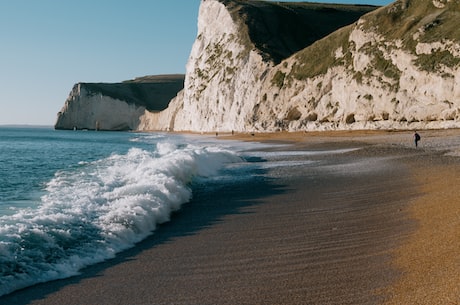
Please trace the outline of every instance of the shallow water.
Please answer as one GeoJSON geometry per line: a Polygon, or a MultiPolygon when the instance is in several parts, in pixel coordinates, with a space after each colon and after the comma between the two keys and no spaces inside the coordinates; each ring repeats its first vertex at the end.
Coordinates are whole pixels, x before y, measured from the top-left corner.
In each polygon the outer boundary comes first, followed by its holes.
{"type": "Polygon", "coordinates": [[[70,276],[78,273],[81,268],[113,257],[117,252],[130,247],[150,234],[158,224],[169,220],[171,212],[190,200],[192,193],[189,184],[195,179],[213,177],[228,164],[243,161],[235,152],[215,144],[201,143],[196,139],[160,134],[57,131],[45,128],[11,128],[1,127],[0,135],[0,295],[37,283],[70,276]]]}
{"type": "MultiPolygon", "coordinates": [[[[281,145],[228,141],[220,141],[213,137],[156,133],[90,132],[78,131],[56,131],[50,128],[0,128],[0,296],[37,283],[76,275],[81,268],[100,262],[115,256],[118,252],[131,247],[152,233],[158,225],[169,220],[171,213],[193,198],[192,186],[208,187],[238,180],[249,184],[255,175],[266,174],[268,169],[271,178],[286,177],[305,170],[326,171],[339,175],[362,175],[377,168],[384,170],[387,159],[368,158],[363,162],[340,164],[334,161],[336,155],[356,152],[360,147],[338,150],[292,150],[281,145]]],[[[422,133],[422,148],[446,150],[450,153],[455,152],[459,141],[455,135],[450,135],[449,139],[437,137],[430,133],[422,133]]],[[[401,142],[400,146],[407,147],[411,144],[406,135],[399,134],[393,140],[401,142]]]]}

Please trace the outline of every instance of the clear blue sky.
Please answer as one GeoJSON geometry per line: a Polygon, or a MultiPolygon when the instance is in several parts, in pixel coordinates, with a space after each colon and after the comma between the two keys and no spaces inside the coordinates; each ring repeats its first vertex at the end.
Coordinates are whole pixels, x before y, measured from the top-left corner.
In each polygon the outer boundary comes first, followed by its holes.
{"type": "MultiPolygon", "coordinates": [[[[73,85],[78,82],[117,82],[145,75],[185,73],[185,64],[196,36],[198,11],[201,0],[36,0],[0,0],[0,125],[13,124],[54,125],[57,113],[62,107],[73,85]]],[[[328,2],[385,5],[393,2],[389,0],[337,0],[333,1],[319,0],[317,2],[328,2]]]]}

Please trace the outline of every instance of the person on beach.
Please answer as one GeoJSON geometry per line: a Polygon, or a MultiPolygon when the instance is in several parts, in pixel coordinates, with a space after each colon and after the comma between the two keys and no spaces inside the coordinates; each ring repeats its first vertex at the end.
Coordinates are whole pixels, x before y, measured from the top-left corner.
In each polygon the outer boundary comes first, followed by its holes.
{"type": "Polygon", "coordinates": [[[414,132],[414,137],[415,147],[418,147],[418,142],[419,142],[421,138],[419,134],[418,135],[417,131],[414,132]]]}

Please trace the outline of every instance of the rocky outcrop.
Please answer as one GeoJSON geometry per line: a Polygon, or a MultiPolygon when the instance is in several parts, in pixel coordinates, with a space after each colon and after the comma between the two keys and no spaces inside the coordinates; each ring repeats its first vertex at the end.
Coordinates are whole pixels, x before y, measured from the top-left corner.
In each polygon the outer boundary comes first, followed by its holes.
{"type": "Polygon", "coordinates": [[[61,129],[120,130],[136,130],[139,128],[140,118],[146,111],[151,112],[157,112],[166,109],[170,101],[179,91],[183,89],[184,75],[162,75],[158,76],[148,76],[120,83],[79,83],[75,85],[66,101],[64,106],[58,114],[55,129],[61,129]]]}
{"type": "Polygon", "coordinates": [[[166,110],[155,114],[148,112],[141,118],[141,127],[146,130],[239,131],[252,131],[354,129],[430,128],[460,127],[460,30],[458,26],[460,7],[458,0],[400,0],[384,8],[343,6],[322,6],[317,4],[227,0],[202,0],[199,17],[198,34],[187,65],[184,91],[175,98],[166,110]],[[332,14],[335,21],[350,13],[356,18],[365,13],[357,22],[346,20],[349,26],[340,25],[327,29],[321,27],[326,17],[332,14]],[[308,13],[318,17],[318,26],[308,17],[308,13]],[[297,29],[293,24],[302,24],[297,29]]]}
{"type": "Polygon", "coordinates": [[[357,20],[361,15],[376,8],[372,6],[356,6],[303,3],[278,3],[259,1],[215,0],[203,0],[200,7],[198,23],[198,33],[187,64],[184,93],[172,101],[167,111],[157,114],[146,113],[140,126],[145,130],[183,130],[201,131],[228,130],[243,131],[254,128],[257,119],[254,115],[254,110],[263,95],[262,88],[270,71],[282,60],[345,25],[357,20]]]}
{"type": "Polygon", "coordinates": [[[59,115],[56,128],[81,128],[193,131],[297,131],[302,130],[443,128],[460,127],[460,15],[460,0],[399,0],[385,7],[289,2],[275,2],[232,0],[202,0],[198,20],[198,33],[187,64],[183,90],[170,95],[171,101],[166,107],[167,101],[158,108],[149,106],[150,97],[125,92],[129,86],[124,85],[77,84],[59,115]]]}
{"type": "Polygon", "coordinates": [[[272,80],[272,84],[265,82],[262,91],[266,96],[256,107],[255,115],[259,118],[255,124],[255,129],[266,130],[282,129],[291,130],[366,129],[447,128],[460,126],[460,31],[457,24],[460,17],[460,6],[458,1],[441,1],[413,0],[396,2],[363,17],[354,25],[344,28],[287,59],[270,71],[268,78],[272,80]]]}

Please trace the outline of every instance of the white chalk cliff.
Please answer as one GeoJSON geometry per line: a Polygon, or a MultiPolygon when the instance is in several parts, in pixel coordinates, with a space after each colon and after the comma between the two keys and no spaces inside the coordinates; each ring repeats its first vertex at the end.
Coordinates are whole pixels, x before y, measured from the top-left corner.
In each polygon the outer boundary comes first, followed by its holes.
{"type": "Polygon", "coordinates": [[[105,96],[99,93],[94,94],[86,89],[84,84],[77,84],[73,88],[65,105],[58,115],[58,120],[55,126],[56,129],[87,129],[110,130],[132,130],[137,128],[139,122],[139,118],[145,111],[145,107],[139,107],[133,104],[129,104],[124,101],[105,96]]]}
{"type": "Polygon", "coordinates": [[[187,64],[183,89],[170,102],[166,109],[153,110],[120,104],[119,100],[108,99],[105,95],[87,94],[79,88],[57,117],[68,120],[66,127],[86,119],[87,127],[96,125],[94,112],[106,112],[112,119],[107,128],[149,130],[202,131],[253,131],[359,129],[460,128],[460,42],[460,0],[399,0],[385,7],[357,6],[325,4],[229,0],[202,0],[198,20],[198,33],[187,64]]]}
{"type": "Polygon", "coordinates": [[[167,106],[169,102],[183,87],[184,75],[160,75],[156,76],[148,76],[121,83],[79,83],[74,86],[58,116],[55,126],[56,129],[68,129],[111,130],[115,131],[132,130],[137,130],[140,122],[140,118],[146,112],[152,112],[164,110],[167,106]]]}
{"type": "Polygon", "coordinates": [[[245,4],[240,1],[203,0],[200,9],[197,38],[193,47],[187,66],[184,91],[173,100],[166,111],[153,114],[148,112],[141,120],[141,128],[147,130],[237,131],[318,130],[343,129],[388,129],[460,127],[460,51],[459,36],[460,5],[458,0],[411,0],[399,1],[366,14],[352,25],[343,28],[278,62],[266,58],[248,34],[248,20],[238,20],[234,11],[241,10],[245,4]]]}

